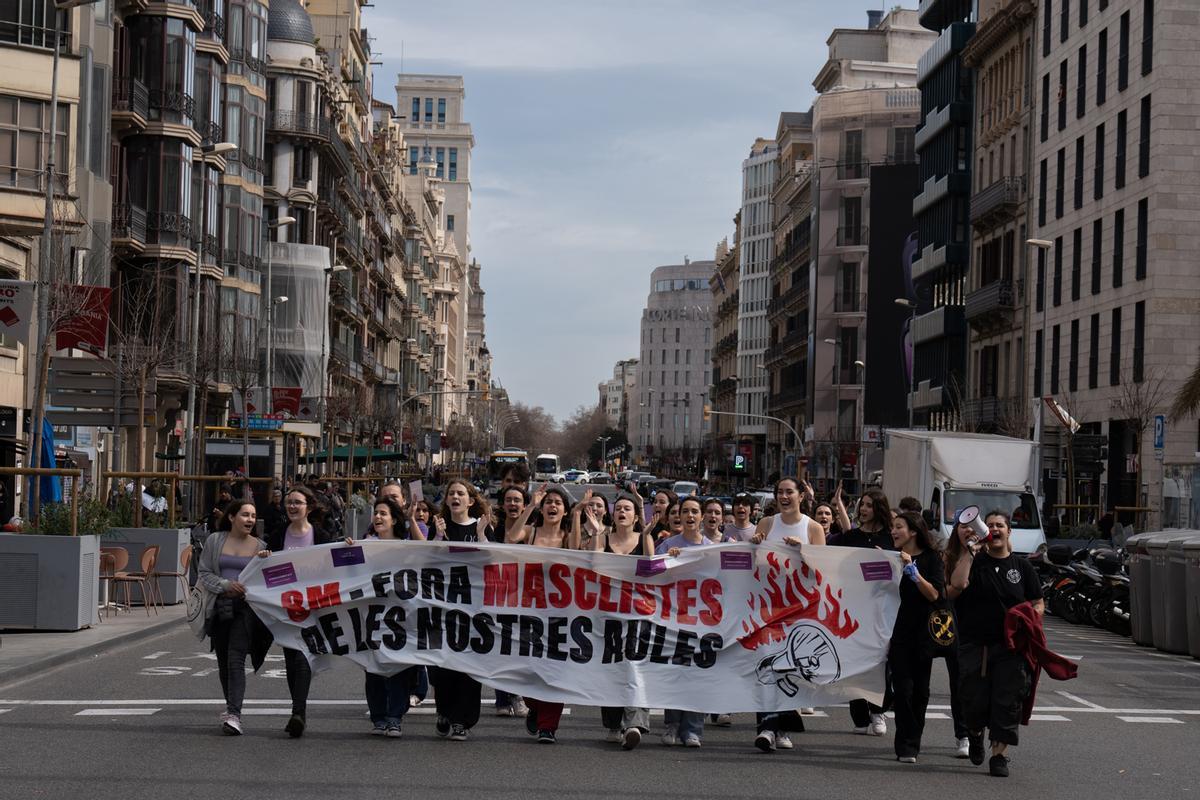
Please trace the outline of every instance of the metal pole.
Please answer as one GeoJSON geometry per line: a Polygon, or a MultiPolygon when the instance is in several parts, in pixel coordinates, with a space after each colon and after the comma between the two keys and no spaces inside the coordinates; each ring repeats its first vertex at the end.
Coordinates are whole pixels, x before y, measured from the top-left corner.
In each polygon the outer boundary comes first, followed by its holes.
{"type": "MultiPolygon", "coordinates": [[[[209,224],[209,180],[207,154],[202,154],[200,162],[202,171],[202,229],[198,245],[192,297],[189,364],[190,376],[187,406],[188,423],[185,427],[185,468],[191,474],[202,472],[201,465],[194,463],[198,455],[202,424],[196,412],[198,373],[198,347],[200,320],[201,268],[209,224]]],[[[189,506],[194,514],[200,514],[195,499],[198,488],[194,482],[189,482],[189,506]]]]}
{"type": "Polygon", "coordinates": [[[914,422],[914,412],[915,400],[913,397],[913,391],[915,380],[915,366],[916,352],[915,325],[917,306],[914,301],[911,309],[910,324],[910,339],[912,342],[912,357],[909,370],[908,403],[908,428],[913,430],[914,422]]]}
{"type": "Polygon", "coordinates": [[[273,380],[271,360],[272,356],[274,297],[272,282],[272,271],[273,229],[271,225],[267,223],[268,238],[266,243],[267,251],[266,278],[265,284],[266,300],[268,305],[267,322],[267,346],[265,390],[264,413],[270,413],[272,404],[272,386],[273,380]]]}

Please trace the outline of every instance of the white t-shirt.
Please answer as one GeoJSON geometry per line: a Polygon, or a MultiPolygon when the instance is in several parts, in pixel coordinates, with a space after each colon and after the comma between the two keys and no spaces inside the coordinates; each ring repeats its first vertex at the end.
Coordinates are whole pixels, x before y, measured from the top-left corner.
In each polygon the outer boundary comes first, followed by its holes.
{"type": "Polygon", "coordinates": [[[775,541],[782,542],[785,538],[793,537],[800,539],[803,544],[810,544],[808,531],[810,519],[807,515],[801,514],[798,522],[794,524],[785,523],[779,514],[770,517],[770,526],[763,541],[775,541]]]}

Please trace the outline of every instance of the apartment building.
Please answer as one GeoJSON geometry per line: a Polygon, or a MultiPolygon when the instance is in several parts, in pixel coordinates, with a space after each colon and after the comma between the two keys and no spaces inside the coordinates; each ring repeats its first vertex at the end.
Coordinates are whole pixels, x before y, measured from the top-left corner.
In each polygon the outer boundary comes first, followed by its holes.
{"type": "Polygon", "coordinates": [[[708,396],[712,410],[717,412],[710,421],[710,471],[728,477],[731,473],[737,440],[738,424],[735,416],[737,388],[739,378],[737,368],[738,316],[740,299],[739,288],[739,248],[740,212],[734,216],[734,241],[731,247],[726,238],[715,249],[715,269],[709,280],[713,313],[712,382],[708,396]]]}
{"type": "Polygon", "coordinates": [[[1026,375],[1032,399],[1051,394],[1064,404],[1087,433],[1107,436],[1108,456],[1102,475],[1076,472],[1074,486],[1067,486],[1051,421],[1040,426],[1050,457],[1044,468],[1047,501],[1150,508],[1147,526],[1196,525],[1192,490],[1197,436],[1196,420],[1186,419],[1168,424],[1159,452],[1155,453],[1153,417],[1164,413],[1200,351],[1200,286],[1196,279],[1196,209],[1200,203],[1200,158],[1193,147],[1200,109],[1190,88],[1196,73],[1190,54],[1200,31],[1195,4],[1186,0],[1115,0],[1093,3],[1046,0],[1040,5],[1034,46],[1039,57],[1035,81],[1038,98],[1032,164],[1036,186],[1034,237],[1048,244],[1037,249],[1026,375]]]}
{"type": "Polygon", "coordinates": [[[606,425],[607,429],[626,431],[630,412],[630,401],[636,402],[636,383],[638,359],[627,359],[616,362],[611,378],[599,384],[600,406],[606,417],[606,425]]]}

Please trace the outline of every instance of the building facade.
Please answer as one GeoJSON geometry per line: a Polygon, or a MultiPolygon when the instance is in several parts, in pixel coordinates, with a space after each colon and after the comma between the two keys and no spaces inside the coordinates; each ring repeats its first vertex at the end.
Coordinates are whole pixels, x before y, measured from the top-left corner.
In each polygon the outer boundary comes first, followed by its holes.
{"type": "Polygon", "coordinates": [[[709,280],[713,313],[712,384],[709,390],[709,402],[712,410],[717,412],[710,421],[710,471],[727,479],[731,478],[737,439],[736,397],[738,380],[737,357],[739,298],[739,246],[740,212],[734,216],[734,240],[732,248],[726,239],[717,246],[715,254],[715,269],[709,280]]]}
{"type": "Polygon", "coordinates": [[[629,416],[629,406],[631,398],[636,398],[636,382],[638,359],[627,359],[616,362],[611,378],[599,384],[600,406],[605,415],[607,428],[613,430],[627,431],[627,423],[629,416]]]}
{"type": "Polygon", "coordinates": [[[634,457],[660,475],[691,474],[700,457],[705,434],[703,408],[711,381],[712,311],[709,281],[715,266],[713,261],[688,261],[681,264],[656,267],[651,274],[650,290],[641,320],[641,346],[636,383],[638,405],[633,434],[634,457]]]}

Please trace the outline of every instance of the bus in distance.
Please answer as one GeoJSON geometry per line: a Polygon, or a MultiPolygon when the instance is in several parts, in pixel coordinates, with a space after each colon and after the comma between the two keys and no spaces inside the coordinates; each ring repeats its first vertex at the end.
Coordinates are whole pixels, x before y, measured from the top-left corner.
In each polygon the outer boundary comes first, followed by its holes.
{"type": "Polygon", "coordinates": [[[511,464],[524,464],[528,469],[529,463],[528,453],[520,448],[501,448],[491,454],[488,461],[487,472],[489,483],[499,484],[502,472],[511,464]]]}
{"type": "Polygon", "coordinates": [[[539,454],[536,458],[534,463],[533,476],[533,481],[547,481],[554,482],[560,479],[559,457],[554,454],[539,454]]]}

